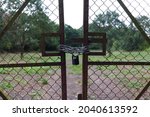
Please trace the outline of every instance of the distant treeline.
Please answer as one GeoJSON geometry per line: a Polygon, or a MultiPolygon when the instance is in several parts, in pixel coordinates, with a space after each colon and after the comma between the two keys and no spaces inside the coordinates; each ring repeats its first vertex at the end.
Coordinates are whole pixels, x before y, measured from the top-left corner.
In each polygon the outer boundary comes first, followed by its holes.
{"type": "MultiPolygon", "coordinates": [[[[0,52],[16,52],[39,51],[40,49],[40,42],[41,36],[40,34],[44,32],[58,32],[59,30],[59,25],[53,21],[49,19],[49,18],[44,9],[41,5],[41,0],[36,0],[34,4],[28,5],[26,9],[30,9],[26,11],[28,12],[23,12],[15,22],[13,25],[5,35],[0,41],[0,52]]],[[[100,14],[95,18],[91,24],[89,24],[89,31],[94,32],[106,32],[108,41],[107,44],[107,50],[110,51],[120,50],[131,51],[136,51],[143,50],[149,47],[148,43],[145,40],[140,33],[135,27],[133,23],[128,21],[126,24],[125,22],[120,20],[120,17],[118,13],[114,11],[107,11],[102,14],[100,14]]],[[[12,0],[6,1],[8,0],[2,0],[0,4],[5,4],[5,7],[1,7],[0,10],[0,32],[8,22],[9,19],[12,14],[19,8],[20,4],[19,0],[12,0]]],[[[74,29],[70,26],[69,25],[65,25],[65,36],[66,44],[68,45],[77,46],[78,44],[73,43],[72,40],[73,38],[84,37],[82,36],[83,26],[79,29],[74,29]]],[[[145,29],[146,33],[150,34],[150,18],[146,16],[140,16],[136,18],[141,25],[145,29]]],[[[51,50],[55,50],[59,44],[59,39],[54,39],[56,38],[49,39],[49,37],[47,37],[46,45],[46,49],[51,50]]],[[[89,47],[92,49],[96,49],[100,48],[100,44],[94,44],[89,47]]]]}

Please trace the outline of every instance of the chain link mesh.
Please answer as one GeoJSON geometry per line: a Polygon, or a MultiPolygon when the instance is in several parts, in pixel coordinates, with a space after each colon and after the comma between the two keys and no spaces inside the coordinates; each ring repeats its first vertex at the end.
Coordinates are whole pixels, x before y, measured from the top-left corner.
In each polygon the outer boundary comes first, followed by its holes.
{"type": "MultiPolygon", "coordinates": [[[[59,32],[59,13],[58,0],[31,0],[30,2],[5,35],[0,41],[0,87],[4,93],[8,96],[9,99],[61,99],[62,94],[61,93],[61,67],[57,66],[23,67],[3,67],[3,65],[19,64],[26,63],[39,63],[60,62],[60,57],[42,57],[38,50],[39,50],[38,46],[40,37],[40,33],[46,32],[49,30],[53,32],[59,32]],[[42,28],[43,25],[48,25],[44,23],[47,19],[51,21],[47,23],[51,26],[46,28],[42,28]],[[42,30],[38,30],[35,27],[38,23],[42,30]],[[37,43],[36,47],[32,47],[33,43],[37,43]],[[34,35],[31,39],[29,36],[30,34],[34,35]],[[36,40],[32,40],[32,38],[36,38],[36,40]],[[33,23],[28,18],[32,19],[33,23]],[[23,22],[22,19],[26,19],[23,22]],[[10,41],[10,37],[13,38],[10,41]]],[[[131,20],[116,0],[90,0],[89,13],[89,32],[106,32],[108,36],[107,55],[103,57],[89,57],[89,61],[108,62],[116,62],[120,61],[124,62],[149,62],[149,49],[138,51],[125,51],[119,48],[122,44],[124,47],[124,43],[120,40],[119,36],[123,34],[130,35],[130,38],[134,36],[133,34],[138,31],[134,25],[131,20]],[[99,19],[99,15],[104,17],[104,19],[110,18],[114,15],[111,13],[115,11],[117,14],[115,15],[116,21],[112,20],[108,23],[101,17],[102,22],[96,22],[96,19],[99,19]],[[108,32],[113,28],[114,26],[116,31],[115,38],[112,39],[112,35],[108,32]],[[126,33],[126,27],[131,26],[134,32],[130,33],[126,33]],[[105,17],[108,13],[109,17],[105,17]],[[123,21],[125,25],[121,25],[123,21]]],[[[150,79],[149,75],[150,70],[150,66],[140,65],[106,65],[100,66],[92,65],[89,66],[88,75],[89,79],[88,84],[88,93],[89,99],[134,99],[143,88],[150,79]]],[[[139,22],[145,32],[149,37],[150,33],[149,24],[150,9],[149,0],[123,0],[123,1],[130,11],[139,22]],[[143,18],[145,19],[143,23],[143,18]]],[[[24,0],[18,0],[14,2],[13,0],[0,0],[0,32],[6,26],[12,17],[24,2],[24,0]]],[[[143,95],[140,99],[149,99],[150,95],[150,87],[143,95]]],[[[143,40],[142,36],[139,32],[139,37],[143,40]]],[[[130,44],[132,40],[129,40],[130,44]]]]}
{"type": "MultiPolygon", "coordinates": [[[[150,47],[144,39],[125,11],[118,2],[117,0],[89,0],[89,32],[106,32],[108,41],[107,44],[107,52],[106,56],[89,56],[89,61],[92,62],[150,62],[150,58],[149,53],[150,55],[149,47],[150,47]],[[140,45],[145,41],[147,49],[140,50],[134,48],[130,49],[129,48],[131,45],[132,47],[137,44],[133,42],[134,37],[137,32],[138,38],[142,38],[139,41],[140,45]],[[129,26],[135,31],[128,33],[126,33],[129,26]],[[125,35],[124,39],[127,41],[121,41],[123,40],[122,35],[125,35]],[[113,34],[109,33],[113,30],[113,34]],[[121,48],[123,48],[126,46],[126,50],[121,48]],[[126,44],[125,46],[125,42],[129,42],[126,44]]],[[[135,99],[136,97],[146,85],[150,80],[150,66],[146,65],[97,65],[89,65],[88,70],[88,98],[91,99],[135,99]]],[[[148,36],[150,35],[150,27],[149,29],[150,21],[150,5],[148,0],[122,0],[126,6],[141,26],[148,36]]],[[[150,99],[150,87],[143,95],[140,99],[150,99]]]]}
{"type": "MultiPolygon", "coordinates": [[[[43,57],[40,51],[40,43],[41,33],[50,32],[59,32],[59,5],[58,0],[31,0],[28,4],[23,11],[15,21],[11,27],[0,41],[1,45],[0,50],[0,87],[4,93],[10,99],[51,99],[55,100],[62,99],[61,72],[61,66],[48,66],[48,63],[59,62],[61,61],[61,57],[57,56],[47,57],[43,57]],[[21,66],[16,67],[10,66],[13,65],[26,64],[30,64],[34,64],[34,66],[28,67],[21,66]],[[37,63],[47,64],[47,66],[36,66],[37,63]],[[8,67],[3,67],[6,65],[11,65],[8,67]]],[[[10,0],[1,0],[0,5],[2,11],[0,15],[3,17],[2,24],[0,31],[7,25],[13,15],[18,11],[21,6],[26,0],[16,0],[18,1],[10,0]],[[5,17],[8,16],[8,18],[5,17]]]]}
{"type": "MultiPolygon", "coordinates": [[[[147,66],[143,66],[125,65],[115,65],[111,66],[109,65],[106,65],[102,66],[89,66],[89,85],[88,83],[89,92],[88,90],[89,95],[89,99],[110,99],[108,100],[117,99],[135,99],[136,96],[140,93],[143,88],[147,83],[149,79],[149,72],[150,74],[149,67],[147,66]]],[[[150,95],[149,93],[145,93],[146,94],[142,97],[148,100],[150,95]]],[[[149,91],[150,90],[146,91],[149,92],[149,91]]]]}

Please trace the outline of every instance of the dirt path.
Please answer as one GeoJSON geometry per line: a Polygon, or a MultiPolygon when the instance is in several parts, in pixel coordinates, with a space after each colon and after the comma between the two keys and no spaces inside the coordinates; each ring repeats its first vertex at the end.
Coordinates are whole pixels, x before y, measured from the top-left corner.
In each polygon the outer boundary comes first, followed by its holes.
{"type": "MultiPolygon", "coordinates": [[[[79,95],[82,91],[82,75],[81,74],[79,75],[74,74],[73,71],[72,72],[70,68],[69,70],[69,66],[72,65],[72,61],[70,60],[68,60],[66,64],[67,64],[67,91],[68,99],[71,100],[77,100],[78,93],[79,95]]],[[[80,63],[81,65],[81,61],[80,59],[80,63]]]]}

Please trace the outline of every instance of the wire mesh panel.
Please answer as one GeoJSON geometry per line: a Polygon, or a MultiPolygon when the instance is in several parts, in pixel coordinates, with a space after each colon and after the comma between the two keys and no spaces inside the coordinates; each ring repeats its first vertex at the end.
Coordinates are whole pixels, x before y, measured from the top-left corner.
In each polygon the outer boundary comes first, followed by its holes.
{"type": "Polygon", "coordinates": [[[63,0],[2,0],[0,3],[1,6],[0,11],[1,14],[0,25],[2,25],[0,28],[1,33],[0,42],[0,87],[5,94],[11,99],[66,99],[65,74],[65,61],[64,54],[57,51],[57,46],[64,41],[63,34],[63,11],[63,0]],[[43,56],[40,49],[43,49],[41,42],[42,37],[40,36],[44,33],[58,33],[57,37],[53,36],[46,35],[44,42],[45,46],[44,50],[52,54],[57,52],[59,54],[51,56],[43,56]],[[10,16],[7,19],[6,16],[10,16]]]}
{"type": "MultiPolygon", "coordinates": [[[[150,58],[149,54],[150,54],[149,48],[150,48],[149,44],[150,38],[149,39],[150,31],[150,16],[149,18],[150,10],[150,2],[147,0],[131,0],[133,1],[125,0],[88,0],[88,4],[85,0],[85,4],[88,9],[84,13],[88,15],[87,19],[84,19],[84,21],[88,21],[88,24],[85,24],[84,27],[85,34],[88,38],[85,39],[91,38],[90,33],[102,33],[106,32],[107,38],[107,47],[105,56],[88,56],[87,65],[88,65],[87,70],[88,77],[87,90],[88,94],[87,95],[88,99],[135,99],[136,97],[146,85],[150,80],[150,58]]],[[[93,44],[88,44],[91,51],[98,51],[102,49],[102,45],[97,43],[93,44]]],[[[150,99],[149,88],[146,93],[140,99],[150,99]]],[[[85,78],[83,80],[83,84],[86,83],[85,78]]],[[[86,74],[86,71],[83,72],[86,74]]]]}
{"type": "MultiPolygon", "coordinates": [[[[89,91],[88,89],[89,99],[130,99],[135,99],[135,98],[145,86],[149,80],[150,77],[149,76],[150,70],[149,72],[150,67],[146,66],[125,65],[106,65],[100,66],[89,66],[89,78],[88,85],[89,91]]],[[[142,97],[148,100],[150,95],[149,93],[145,93],[146,94],[142,97]]]]}
{"type": "Polygon", "coordinates": [[[45,66],[47,67],[31,67],[5,68],[0,68],[1,69],[0,74],[1,72],[0,79],[1,79],[0,84],[2,90],[3,88],[3,93],[8,94],[8,99],[48,99],[55,99],[53,100],[61,99],[61,80],[60,71],[60,67],[51,67],[45,66]]]}

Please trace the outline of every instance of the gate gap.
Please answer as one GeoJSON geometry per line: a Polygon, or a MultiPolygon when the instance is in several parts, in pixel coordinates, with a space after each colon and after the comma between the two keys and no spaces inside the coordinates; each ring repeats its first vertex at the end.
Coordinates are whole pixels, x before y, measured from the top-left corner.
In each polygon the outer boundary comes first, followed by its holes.
{"type": "Polygon", "coordinates": [[[83,0],[64,0],[64,10],[65,24],[67,24],[71,26],[76,29],[80,28],[83,24],[83,0]]]}
{"type": "MultiPolygon", "coordinates": [[[[67,73],[67,82],[68,86],[67,84],[68,99],[70,100],[74,99],[72,100],[76,100],[78,99],[77,95],[81,93],[82,85],[82,55],[79,55],[79,65],[72,65],[72,55],[67,53],[66,56],[67,73]]],[[[78,29],[82,27],[83,25],[83,0],[64,0],[64,12],[65,24],[69,25],[70,26],[74,29],[78,29]]],[[[71,40],[74,40],[72,39],[77,37],[71,37],[71,40]]],[[[69,41],[73,43],[75,42],[71,41],[69,41]]],[[[71,43],[68,44],[72,45],[71,43]]],[[[81,38],[83,37],[78,37],[81,38]]],[[[82,45],[81,43],[80,46],[82,45]]]]}

